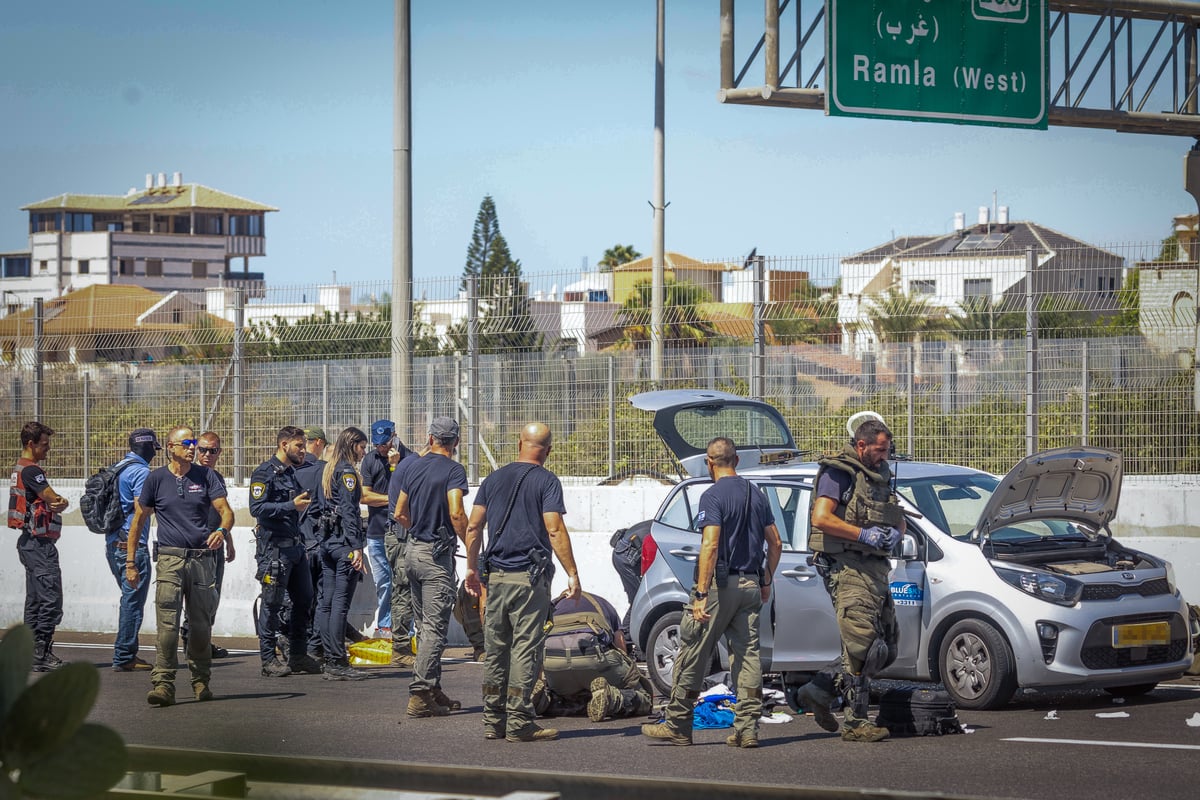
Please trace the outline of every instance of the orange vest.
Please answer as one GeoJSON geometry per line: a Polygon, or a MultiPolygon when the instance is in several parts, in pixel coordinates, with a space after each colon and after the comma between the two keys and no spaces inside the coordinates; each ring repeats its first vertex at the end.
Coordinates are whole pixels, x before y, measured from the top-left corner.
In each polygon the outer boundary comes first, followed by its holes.
{"type": "Polygon", "coordinates": [[[61,534],[61,515],[52,514],[44,501],[39,498],[29,501],[27,488],[22,480],[24,467],[35,466],[36,462],[22,457],[18,459],[11,476],[9,509],[8,514],[8,527],[20,530],[28,530],[35,537],[57,540],[61,534]]]}

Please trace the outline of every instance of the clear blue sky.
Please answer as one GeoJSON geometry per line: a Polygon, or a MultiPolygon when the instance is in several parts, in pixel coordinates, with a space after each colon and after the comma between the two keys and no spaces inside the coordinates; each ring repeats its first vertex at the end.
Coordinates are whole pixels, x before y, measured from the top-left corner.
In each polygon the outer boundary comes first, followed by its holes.
{"type": "MultiPolygon", "coordinates": [[[[250,262],[274,285],[356,281],[388,280],[391,273],[393,2],[260,1],[62,0],[51,5],[26,2],[6,5],[0,38],[0,252],[27,247],[27,219],[19,206],[65,192],[121,194],[160,171],[276,206],[267,223],[269,256],[250,262]]],[[[737,257],[755,247],[766,255],[848,254],[900,235],[948,232],[956,210],[971,220],[997,194],[1014,219],[1030,219],[1095,244],[1156,242],[1169,233],[1172,216],[1197,210],[1182,188],[1182,159],[1191,139],[1060,128],[1043,132],[825,117],[821,112],[720,105],[718,101],[718,4],[675,0],[667,3],[666,248],[706,259],[737,257]]],[[[475,215],[485,193],[495,197],[502,230],[527,274],[577,270],[615,243],[631,244],[646,255],[652,249],[654,0],[481,2],[438,3],[413,1],[414,277],[459,276],[475,215]]],[[[761,2],[741,1],[738,46],[744,54],[758,35],[744,15],[761,15],[761,2]]]]}

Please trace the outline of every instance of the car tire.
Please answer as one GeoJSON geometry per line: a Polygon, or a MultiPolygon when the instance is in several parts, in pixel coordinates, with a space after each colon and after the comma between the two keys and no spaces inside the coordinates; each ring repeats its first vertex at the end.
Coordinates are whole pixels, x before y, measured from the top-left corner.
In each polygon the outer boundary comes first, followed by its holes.
{"type": "Polygon", "coordinates": [[[674,663],[680,649],[680,624],[682,617],[682,611],[671,611],[659,618],[651,629],[647,642],[645,657],[648,675],[657,692],[663,696],[669,696],[671,692],[674,663]]]}
{"type": "Polygon", "coordinates": [[[1116,697],[1120,697],[1125,698],[1139,696],[1149,693],[1157,687],[1157,683],[1145,683],[1133,685],[1104,687],[1105,692],[1116,697]]]}
{"type": "Polygon", "coordinates": [[[1017,687],[1014,657],[1006,640],[991,624],[979,619],[964,619],[953,625],[942,639],[939,651],[940,678],[959,709],[994,709],[1004,706],[1011,698],[1017,687]]]}

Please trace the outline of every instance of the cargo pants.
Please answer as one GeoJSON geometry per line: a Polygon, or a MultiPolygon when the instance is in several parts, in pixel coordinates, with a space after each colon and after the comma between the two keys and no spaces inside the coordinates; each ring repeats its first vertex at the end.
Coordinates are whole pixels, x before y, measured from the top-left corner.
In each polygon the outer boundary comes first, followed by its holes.
{"type": "Polygon", "coordinates": [[[186,656],[193,687],[207,686],[211,676],[211,632],[217,605],[217,593],[215,585],[216,561],[223,556],[223,550],[187,550],[179,548],[159,547],[155,558],[156,586],[155,601],[156,623],[156,658],[150,679],[154,686],[166,685],[173,693],[178,663],[177,651],[182,613],[186,605],[190,626],[186,656]]]}
{"type": "Polygon", "coordinates": [[[417,651],[410,684],[410,693],[433,690],[441,685],[441,660],[446,644],[455,590],[453,552],[448,550],[435,560],[433,553],[437,544],[410,539],[407,544],[405,563],[412,600],[415,623],[417,627],[417,651]]]}
{"type": "Polygon", "coordinates": [[[484,664],[483,701],[483,721],[487,730],[520,736],[534,725],[535,714],[531,699],[534,684],[541,671],[546,622],[551,612],[550,577],[545,574],[533,583],[527,570],[510,571],[492,570],[489,578],[484,627],[486,656],[484,664]]]}
{"type": "Polygon", "coordinates": [[[853,727],[864,721],[856,718],[853,711],[855,682],[846,677],[860,674],[868,650],[876,637],[883,637],[895,653],[897,625],[889,586],[890,562],[889,558],[847,550],[826,556],[830,565],[825,584],[832,600],[842,644],[841,671],[841,688],[847,699],[844,715],[846,727],[853,727]]]}
{"type": "Polygon", "coordinates": [[[758,719],[762,711],[762,675],[759,636],[759,618],[762,605],[761,590],[757,576],[730,576],[725,587],[710,586],[705,609],[711,618],[703,624],[694,620],[690,606],[684,608],[680,628],[681,647],[675,661],[672,690],[666,709],[665,721],[674,731],[689,736],[692,732],[694,707],[722,635],[728,638],[731,677],[736,693],[734,732],[739,736],[756,735],[758,719]]]}
{"type": "Polygon", "coordinates": [[[414,619],[411,592],[406,567],[407,534],[402,542],[390,528],[385,534],[384,541],[385,554],[391,568],[391,616],[393,636],[393,652],[403,652],[409,648],[414,619]]]}

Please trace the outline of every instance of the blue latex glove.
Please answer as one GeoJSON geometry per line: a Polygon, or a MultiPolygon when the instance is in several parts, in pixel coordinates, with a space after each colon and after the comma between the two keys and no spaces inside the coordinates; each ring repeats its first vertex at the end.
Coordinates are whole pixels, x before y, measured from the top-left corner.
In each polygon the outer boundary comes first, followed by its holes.
{"type": "Polygon", "coordinates": [[[903,535],[899,528],[894,527],[890,527],[883,543],[883,548],[890,551],[899,543],[903,535]]]}
{"type": "Polygon", "coordinates": [[[876,525],[862,528],[858,536],[858,541],[873,549],[889,550],[891,546],[888,541],[898,541],[898,536],[899,532],[895,529],[880,525],[876,525]],[[896,540],[890,540],[891,533],[896,530],[897,536],[896,540]]]}

